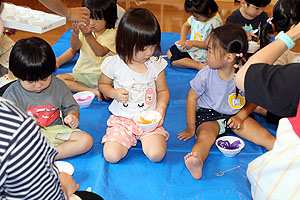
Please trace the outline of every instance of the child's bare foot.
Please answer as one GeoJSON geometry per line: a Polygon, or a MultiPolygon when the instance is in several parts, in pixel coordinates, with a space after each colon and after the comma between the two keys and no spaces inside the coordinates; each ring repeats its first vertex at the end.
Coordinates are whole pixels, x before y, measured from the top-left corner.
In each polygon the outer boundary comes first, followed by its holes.
{"type": "Polygon", "coordinates": [[[189,153],[184,157],[185,163],[186,166],[189,171],[195,180],[196,179],[200,179],[202,177],[202,173],[203,163],[200,159],[197,152],[193,152],[189,153]]]}
{"type": "Polygon", "coordinates": [[[99,100],[97,101],[102,101],[102,96],[100,92],[97,88],[92,88],[91,92],[93,92],[97,98],[99,100]]]}

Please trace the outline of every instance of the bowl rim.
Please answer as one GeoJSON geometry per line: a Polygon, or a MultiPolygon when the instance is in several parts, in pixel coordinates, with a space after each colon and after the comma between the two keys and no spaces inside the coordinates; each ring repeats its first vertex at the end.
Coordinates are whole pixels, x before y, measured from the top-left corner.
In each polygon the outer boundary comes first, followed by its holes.
{"type": "Polygon", "coordinates": [[[84,93],[89,93],[87,94],[92,96],[92,98],[84,101],[80,101],[80,103],[81,103],[93,100],[95,96],[95,94],[93,92],[89,91],[81,91],[79,92],[78,92],[74,94],[73,95],[74,99],[78,102],[76,98],[78,98],[78,95],[80,95],[84,93]]]}
{"type": "Polygon", "coordinates": [[[160,113],[158,111],[154,110],[147,110],[149,111],[144,111],[139,113],[134,116],[133,120],[137,125],[145,127],[146,126],[154,125],[155,124],[160,122],[158,121],[160,121],[162,117],[160,113]],[[158,120],[150,124],[143,124],[139,123],[136,121],[137,117],[143,113],[145,112],[155,112],[158,116],[158,120]]]}
{"type": "Polygon", "coordinates": [[[215,141],[215,145],[216,145],[218,149],[221,149],[228,152],[241,151],[245,146],[245,145],[244,141],[240,138],[236,136],[235,136],[227,135],[229,136],[224,136],[220,137],[215,141]],[[218,141],[223,138],[223,139],[227,137],[228,139],[228,137],[233,138],[240,141],[241,142],[241,146],[239,148],[235,149],[227,149],[222,147],[218,145],[218,141]]]}

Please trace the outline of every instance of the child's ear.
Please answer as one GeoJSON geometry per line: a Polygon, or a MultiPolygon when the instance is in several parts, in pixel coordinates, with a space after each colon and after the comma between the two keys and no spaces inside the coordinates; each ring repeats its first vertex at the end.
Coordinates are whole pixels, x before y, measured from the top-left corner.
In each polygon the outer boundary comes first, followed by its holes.
{"type": "Polygon", "coordinates": [[[227,53],[225,56],[226,62],[230,63],[234,61],[236,57],[236,55],[232,53],[227,53]]]}

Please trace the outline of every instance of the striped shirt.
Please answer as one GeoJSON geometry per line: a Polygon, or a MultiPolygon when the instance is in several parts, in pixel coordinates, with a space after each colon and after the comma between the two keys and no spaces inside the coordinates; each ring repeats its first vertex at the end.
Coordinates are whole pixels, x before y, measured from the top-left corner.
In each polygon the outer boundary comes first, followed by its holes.
{"type": "Polygon", "coordinates": [[[57,151],[48,145],[45,138],[41,135],[39,127],[35,125],[35,121],[30,118],[22,111],[8,101],[0,98],[0,199],[6,198],[7,200],[14,199],[47,200],[55,200],[66,199],[61,188],[58,169],[54,165],[54,161],[57,154],[57,151]]]}

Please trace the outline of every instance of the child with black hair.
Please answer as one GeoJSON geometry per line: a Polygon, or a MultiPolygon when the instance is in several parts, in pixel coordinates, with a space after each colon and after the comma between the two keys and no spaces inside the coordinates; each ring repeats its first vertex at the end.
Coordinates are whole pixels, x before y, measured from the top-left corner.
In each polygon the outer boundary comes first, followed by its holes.
{"type": "Polygon", "coordinates": [[[232,13],[227,19],[226,22],[231,23],[238,24],[242,26],[244,30],[250,33],[256,32],[258,35],[259,28],[262,28],[267,22],[268,16],[266,12],[264,12],[265,7],[270,4],[271,0],[241,0],[240,3],[241,7],[234,11],[232,13]]]}
{"type": "Polygon", "coordinates": [[[82,7],[86,7],[92,12],[89,26],[81,22],[73,22],[72,25],[73,30],[71,38],[71,48],[66,51],[65,54],[57,59],[57,67],[69,60],[80,49],[80,54],[72,73],[62,74],[56,76],[64,81],[72,92],[89,91],[93,92],[100,102],[102,100],[102,96],[97,86],[101,71],[101,65],[104,59],[115,54],[116,53],[115,46],[115,40],[116,32],[114,29],[117,18],[117,9],[116,0],[83,0],[82,7]]]}
{"type": "Polygon", "coordinates": [[[212,29],[222,25],[223,23],[221,18],[218,12],[218,6],[214,0],[186,0],[184,5],[185,11],[191,15],[186,22],[182,25],[180,37],[180,40],[175,43],[177,45],[173,45],[167,53],[168,58],[173,66],[183,68],[190,68],[200,70],[207,65],[205,56],[207,52],[206,39],[212,29]],[[187,34],[191,28],[190,40],[187,40],[187,34]]]}
{"type": "Polygon", "coordinates": [[[149,10],[142,8],[134,8],[127,11],[122,18],[117,29],[116,44],[117,55],[109,57],[103,62],[102,71],[99,81],[99,90],[103,93],[104,97],[114,99],[108,108],[112,114],[107,122],[108,127],[105,135],[102,140],[104,144],[103,150],[103,154],[106,160],[111,163],[116,163],[127,155],[128,151],[131,147],[136,145],[138,140],[141,141],[144,154],[153,162],[159,162],[165,157],[166,151],[166,144],[169,134],[162,126],[169,98],[169,92],[166,81],[164,69],[167,65],[167,61],[160,57],[161,51],[160,43],[161,39],[161,33],[160,26],[156,18],[149,10]],[[157,127],[152,131],[143,131],[133,120],[134,116],[144,111],[150,110],[155,110],[161,114],[162,118],[157,127]],[[153,55],[156,50],[156,56],[153,55]]]}
{"type": "Polygon", "coordinates": [[[30,116],[42,127],[41,132],[47,139],[49,144],[54,147],[58,152],[56,159],[60,159],[70,157],[84,153],[90,150],[93,144],[93,138],[87,133],[78,129],[79,121],[79,107],[72,95],[70,91],[64,83],[64,82],[52,75],[56,69],[54,52],[49,44],[40,38],[33,37],[26,39],[22,39],[17,42],[12,49],[9,59],[9,68],[14,75],[18,80],[8,87],[4,93],[3,97],[10,100],[23,110],[30,116]]]}
{"type": "Polygon", "coordinates": [[[197,140],[192,149],[192,152],[185,156],[185,165],[195,179],[200,179],[202,176],[202,168],[211,148],[219,134],[223,134],[228,126],[236,134],[241,137],[254,143],[262,146],[269,150],[273,148],[275,137],[271,134],[257,122],[252,118],[248,116],[256,106],[246,101],[244,93],[238,91],[233,82],[233,78],[239,67],[239,63],[247,51],[248,47],[247,36],[245,32],[240,26],[232,24],[226,24],[213,30],[207,39],[207,44],[208,48],[207,59],[208,65],[198,72],[195,78],[190,82],[191,86],[186,105],[186,117],[187,127],[185,131],[178,134],[178,138],[186,140],[192,137],[196,134],[197,140]]]}

